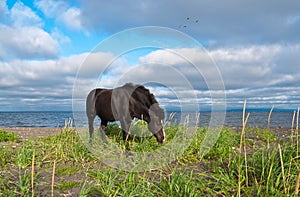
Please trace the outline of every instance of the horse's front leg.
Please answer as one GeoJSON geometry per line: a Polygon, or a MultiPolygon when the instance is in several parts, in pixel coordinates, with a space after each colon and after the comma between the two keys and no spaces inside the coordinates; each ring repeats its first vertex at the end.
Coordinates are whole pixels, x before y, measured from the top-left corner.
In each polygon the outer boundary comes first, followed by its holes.
{"type": "Polygon", "coordinates": [[[123,140],[126,141],[127,141],[130,133],[129,134],[129,130],[132,119],[126,119],[124,118],[121,122],[120,120],[123,134],[123,140]]]}
{"type": "Polygon", "coordinates": [[[128,132],[122,129],[123,135],[123,140],[126,141],[128,140],[129,134],[128,132]]]}
{"type": "Polygon", "coordinates": [[[108,143],[105,131],[107,124],[107,122],[106,121],[102,121],[99,129],[100,130],[100,134],[102,139],[105,143],[108,143]]]}

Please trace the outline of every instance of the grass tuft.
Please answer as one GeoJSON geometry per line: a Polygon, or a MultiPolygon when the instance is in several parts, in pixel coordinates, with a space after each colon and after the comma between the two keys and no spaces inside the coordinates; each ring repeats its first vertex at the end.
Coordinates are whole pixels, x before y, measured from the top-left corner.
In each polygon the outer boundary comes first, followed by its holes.
{"type": "Polygon", "coordinates": [[[0,142],[20,142],[20,140],[18,136],[16,134],[12,133],[8,133],[7,131],[0,129],[0,142]]]}

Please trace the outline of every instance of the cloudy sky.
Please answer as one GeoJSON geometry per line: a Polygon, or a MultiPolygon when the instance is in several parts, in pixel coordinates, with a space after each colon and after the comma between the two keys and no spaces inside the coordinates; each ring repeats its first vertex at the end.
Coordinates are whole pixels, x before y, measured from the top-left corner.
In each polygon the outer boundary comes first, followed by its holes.
{"type": "Polygon", "coordinates": [[[141,82],[151,89],[164,108],[179,108],[182,103],[196,103],[201,110],[209,109],[217,100],[212,99],[213,95],[226,95],[227,109],[241,108],[243,101],[247,99],[249,108],[270,108],[274,104],[275,108],[288,109],[296,109],[300,103],[300,1],[296,0],[281,1],[255,0],[228,0],[224,1],[210,0],[163,0],[159,1],[145,0],[138,1],[60,0],[20,0],[16,1],[0,0],[0,111],[37,110],[71,110],[73,88],[84,95],[95,86],[110,88],[126,82],[141,82]],[[142,35],[133,31],[127,37],[119,33],[143,26],[151,26],[167,28],[165,34],[156,34],[145,29],[142,35]],[[199,46],[187,44],[173,37],[169,31],[174,31],[197,42],[199,46]],[[143,47],[128,49],[134,42],[145,43],[143,47]],[[158,44],[149,46],[149,42],[158,44]],[[120,54],[127,46],[127,51],[120,54]],[[109,45],[103,47],[103,42],[109,45]]]}

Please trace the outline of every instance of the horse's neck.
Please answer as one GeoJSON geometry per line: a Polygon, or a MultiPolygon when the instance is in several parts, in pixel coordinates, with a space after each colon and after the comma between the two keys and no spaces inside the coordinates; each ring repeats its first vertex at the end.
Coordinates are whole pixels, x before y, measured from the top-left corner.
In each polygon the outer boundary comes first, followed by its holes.
{"type": "Polygon", "coordinates": [[[153,104],[155,103],[151,103],[151,98],[149,98],[149,95],[145,94],[146,93],[142,90],[138,90],[137,88],[136,92],[136,96],[135,99],[137,100],[148,108],[150,108],[152,104],[153,104]]]}
{"type": "Polygon", "coordinates": [[[134,99],[132,104],[134,105],[133,107],[134,111],[133,112],[135,117],[139,119],[144,120],[149,123],[150,119],[149,110],[150,107],[144,102],[142,101],[144,100],[140,100],[134,99]]]}

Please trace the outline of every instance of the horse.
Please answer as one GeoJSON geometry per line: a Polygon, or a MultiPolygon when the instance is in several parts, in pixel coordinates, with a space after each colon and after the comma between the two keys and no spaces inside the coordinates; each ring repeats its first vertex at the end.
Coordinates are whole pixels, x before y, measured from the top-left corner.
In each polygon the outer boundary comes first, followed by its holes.
{"type": "Polygon", "coordinates": [[[101,120],[100,128],[99,128],[101,136],[103,141],[107,143],[105,131],[108,122],[120,121],[121,127],[123,134],[123,140],[126,141],[129,135],[129,129],[132,121],[135,118],[146,121],[148,125],[148,130],[155,136],[158,143],[162,144],[165,139],[165,135],[163,127],[163,122],[165,117],[164,110],[159,107],[159,104],[152,93],[146,88],[142,85],[135,85],[131,83],[128,83],[122,86],[112,89],[97,88],[90,91],[87,97],[86,102],[86,114],[88,118],[90,141],[92,140],[94,130],[93,125],[95,117],[98,116],[101,120]]]}

